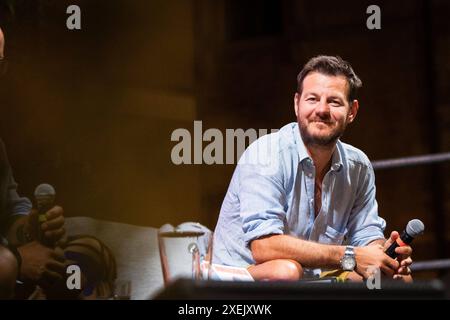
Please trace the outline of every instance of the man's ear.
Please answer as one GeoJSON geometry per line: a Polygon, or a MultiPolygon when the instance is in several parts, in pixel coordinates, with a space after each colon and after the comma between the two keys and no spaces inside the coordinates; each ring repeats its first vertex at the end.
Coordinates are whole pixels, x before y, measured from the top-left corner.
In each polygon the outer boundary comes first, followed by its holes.
{"type": "Polygon", "coordinates": [[[350,106],[350,111],[347,118],[348,122],[349,123],[353,122],[356,117],[359,108],[359,104],[358,100],[354,99],[350,106]]]}
{"type": "Polygon", "coordinates": [[[294,96],[294,107],[295,113],[298,119],[298,110],[300,102],[300,97],[301,97],[299,93],[296,92],[294,96]]]}

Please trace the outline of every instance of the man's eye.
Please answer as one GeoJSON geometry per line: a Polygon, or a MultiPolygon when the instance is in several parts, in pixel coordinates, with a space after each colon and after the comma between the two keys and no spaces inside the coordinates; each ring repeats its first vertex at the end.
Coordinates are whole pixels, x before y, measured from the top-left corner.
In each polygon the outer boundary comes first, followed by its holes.
{"type": "Polygon", "coordinates": [[[305,100],[309,101],[316,101],[316,98],[312,97],[310,97],[305,100]]]}

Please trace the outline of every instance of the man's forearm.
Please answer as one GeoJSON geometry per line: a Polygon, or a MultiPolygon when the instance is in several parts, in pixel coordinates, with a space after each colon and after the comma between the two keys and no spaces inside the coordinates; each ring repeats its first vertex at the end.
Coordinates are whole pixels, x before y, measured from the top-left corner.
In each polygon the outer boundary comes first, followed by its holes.
{"type": "Polygon", "coordinates": [[[375,240],[369,243],[369,245],[380,245],[384,246],[385,242],[386,244],[386,239],[378,239],[376,240],[375,240]]]}
{"type": "Polygon", "coordinates": [[[13,221],[10,226],[7,232],[7,239],[9,243],[15,246],[19,246],[31,241],[27,223],[28,221],[28,216],[21,216],[13,221]]]}
{"type": "Polygon", "coordinates": [[[251,242],[251,250],[256,263],[261,263],[272,260],[279,259],[291,259],[299,262],[302,266],[310,268],[320,267],[335,268],[340,268],[340,260],[344,254],[345,248],[344,246],[322,244],[314,242],[303,240],[287,235],[272,235],[251,242]]]}

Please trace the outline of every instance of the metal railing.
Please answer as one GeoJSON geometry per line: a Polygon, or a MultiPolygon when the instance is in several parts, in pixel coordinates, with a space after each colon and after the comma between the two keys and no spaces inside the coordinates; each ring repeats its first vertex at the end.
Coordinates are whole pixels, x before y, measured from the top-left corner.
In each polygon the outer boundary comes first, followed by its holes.
{"type": "Polygon", "coordinates": [[[374,170],[379,170],[395,168],[412,166],[424,164],[429,164],[450,161],[450,151],[445,153],[431,154],[427,155],[407,157],[390,159],[373,161],[372,164],[374,170]]]}
{"type": "MultiPolygon", "coordinates": [[[[432,154],[424,155],[390,159],[374,161],[372,163],[374,170],[380,170],[396,168],[408,167],[417,165],[421,165],[439,163],[447,161],[450,161],[450,151],[445,153],[432,154]]],[[[411,272],[423,271],[442,270],[450,269],[450,259],[441,259],[437,260],[433,260],[414,262],[411,266],[411,272]]]]}
{"type": "Polygon", "coordinates": [[[450,269],[450,259],[442,259],[438,260],[423,261],[415,262],[414,261],[410,268],[412,272],[422,271],[439,270],[446,269],[450,269]]]}

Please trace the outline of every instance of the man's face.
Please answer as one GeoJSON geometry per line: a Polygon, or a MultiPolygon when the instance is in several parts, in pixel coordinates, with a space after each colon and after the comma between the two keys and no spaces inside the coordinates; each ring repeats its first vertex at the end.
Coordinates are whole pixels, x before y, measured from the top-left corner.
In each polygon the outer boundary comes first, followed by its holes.
{"type": "Polygon", "coordinates": [[[351,123],[355,118],[358,108],[358,103],[355,99],[350,106],[347,97],[349,86],[345,76],[331,76],[316,72],[312,72],[305,77],[303,81],[303,89],[301,95],[297,92],[294,99],[295,109],[301,135],[305,145],[327,146],[332,146],[343,133],[348,123],[351,123]]]}

